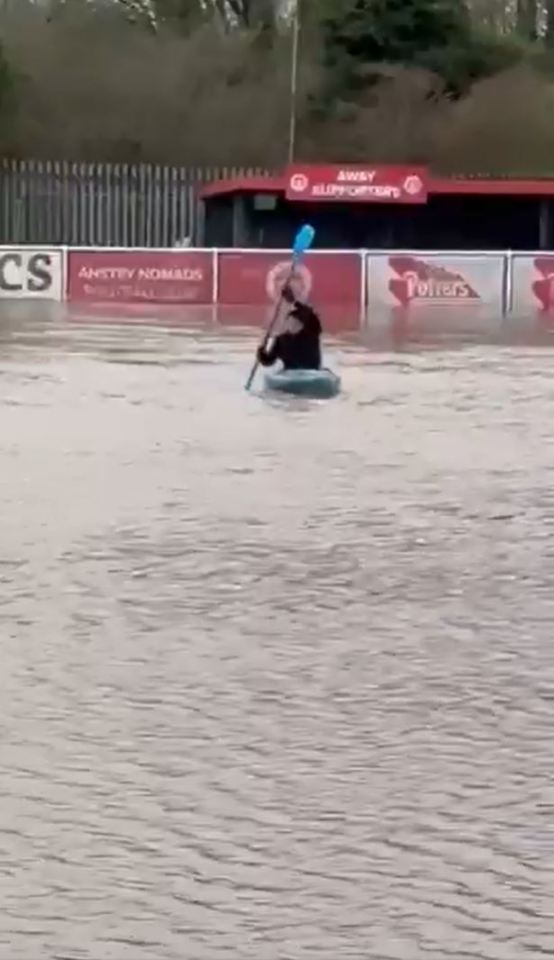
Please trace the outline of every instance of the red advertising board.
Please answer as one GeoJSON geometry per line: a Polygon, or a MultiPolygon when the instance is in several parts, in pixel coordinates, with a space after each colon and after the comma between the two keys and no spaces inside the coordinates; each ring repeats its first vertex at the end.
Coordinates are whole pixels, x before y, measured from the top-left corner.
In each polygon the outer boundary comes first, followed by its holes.
{"type": "Polygon", "coordinates": [[[363,165],[357,164],[331,165],[309,165],[295,164],[288,166],[285,174],[286,184],[286,199],[294,201],[380,203],[426,204],[428,193],[428,173],[425,167],[363,165]]]}
{"type": "Polygon", "coordinates": [[[125,251],[105,250],[75,250],[68,253],[68,300],[87,302],[206,304],[212,303],[213,289],[213,255],[206,251],[178,250],[172,251],[125,251]]]}
{"type": "Polygon", "coordinates": [[[520,324],[532,324],[551,331],[554,326],[554,256],[544,253],[534,254],[514,254],[511,263],[512,268],[511,309],[512,316],[520,324]]]}
{"type": "Polygon", "coordinates": [[[541,311],[546,312],[552,312],[554,308],[554,257],[546,255],[540,255],[534,258],[533,263],[535,274],[533,281],[530,286],[535,299],[541,311]]]}
{"type": "MultiPolygon", "coordinates": [[[[309,253],[296,269],[292,284],[299,297],[310,301],[321,311],[324,327],[333,332],[359,329],[361,309],[362,255],[355,253],[309,253]]],[[[224,308],[221,314],[223,321],[258,324],[265,319],[263,311],[274,303],[290,269],[290,255],[284,253],[248,251],[234,252],[222,252],[219,257],[219,288],[218,303],[224,308]]]]}

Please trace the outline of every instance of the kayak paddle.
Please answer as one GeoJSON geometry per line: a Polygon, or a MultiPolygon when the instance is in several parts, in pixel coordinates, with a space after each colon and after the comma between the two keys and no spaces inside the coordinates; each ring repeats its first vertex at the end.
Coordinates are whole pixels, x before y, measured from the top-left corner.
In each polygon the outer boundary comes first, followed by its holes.
{"type": "MultiPolygon", "coordinates": [[[[310,224],[305,224],[298,231],[295,237],[292,249],[292,261],[290,270],[276,303],[274,312],[270,323],[260,346],[263,350],[266,347],[278,318],[282,300],[282,290],[285,287],[290,283],[293,277],[295,268],[300,261],[304,253],[311,247],[315,234],[314,228],[310,224]]],[[[256,358],[245,387],[248,392],[255,377],[260,361],[256,358]]]]}

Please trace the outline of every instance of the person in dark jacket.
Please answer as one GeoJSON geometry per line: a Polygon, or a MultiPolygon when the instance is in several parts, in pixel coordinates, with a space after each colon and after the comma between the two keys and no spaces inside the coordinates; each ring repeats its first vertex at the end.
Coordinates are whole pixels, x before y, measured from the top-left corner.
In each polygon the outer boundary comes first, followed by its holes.
{"type": "Polygon", "coordinates": [[[293,307],[288,313],[288,329],[283,333],[277,336],[270,347],[259,347],[258,352],[258,360],[264,366],[272,366],[278,359],[282,362],[284,369],[321,369],[321,352],[320,341],[322,328],[319,316],[311,306],[296,299],[291,287],[287,285],[283,288],[282,295],[285,301],[293,307]]]}

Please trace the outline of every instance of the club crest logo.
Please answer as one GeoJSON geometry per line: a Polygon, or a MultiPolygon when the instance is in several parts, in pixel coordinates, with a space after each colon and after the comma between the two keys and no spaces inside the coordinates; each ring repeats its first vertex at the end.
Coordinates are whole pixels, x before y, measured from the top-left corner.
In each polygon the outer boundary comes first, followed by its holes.
{"type": "Polygon", "coordinates": [[[421,192],[423,188],[423,183],[420,177],[416,175],[411,175],[406,178],[403,185],[405,192],[409,194],[410,196],[414,196],[421,192]]]}
{"type": "Polygon", "coordinates": [[[308,177],[301,173],[297,173],[292,175],[290,179],[290,189],[297,193],[301,193],[307,190],[309,183],[308,177]]]}
{"type": "MultiPolygon", "coordinates": [[[[268,273],[266,279],[266,293],[270,300],[276,301],[280,295],[283,286],[289,277],[290,271],[290,261],[281,261],[274,266],[268,273]]],[[[313,279],[310,271],[304,264],[300,264],[295,267],[290,284],[295,294],[299,299],[306,300],[309,296],[311,291],[313,279]]]]}

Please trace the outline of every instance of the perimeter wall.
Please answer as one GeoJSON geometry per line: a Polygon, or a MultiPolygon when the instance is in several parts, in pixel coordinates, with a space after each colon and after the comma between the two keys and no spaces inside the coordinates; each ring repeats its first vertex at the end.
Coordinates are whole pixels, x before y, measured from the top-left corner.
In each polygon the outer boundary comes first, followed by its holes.
{"type": "MultiPolygon", "coordinates": [[[[492,332],[505,322],[554,325],[554,252],[418,252],[396,251],[326,251],[309,253],[294,277],[300,294],[307,297],[321,310],[326,328],[331,334],[419,325],[492,332]]],[[[0,246],[0,300],[38,300],[66,302],[87,311],[114,316],[149,310],[149,316],[164,315],[212,317],[218,322],[246,326],[263,324],[288,270],[290,254],[285,250],[163,249],[36,247],[28,246],[0,246]]]]}

